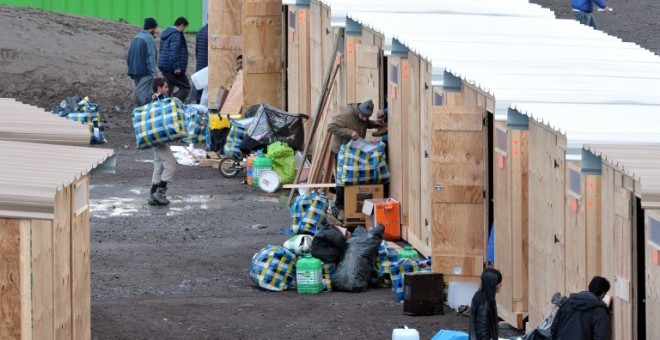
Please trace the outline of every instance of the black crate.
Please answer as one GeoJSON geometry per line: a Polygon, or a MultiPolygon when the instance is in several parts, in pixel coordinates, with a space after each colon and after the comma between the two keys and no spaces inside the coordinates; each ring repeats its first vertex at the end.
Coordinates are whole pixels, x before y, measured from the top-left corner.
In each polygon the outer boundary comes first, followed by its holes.
{"type": "Polygon", "coordinates": [[[404,273],[404,315],[429,315],[444,314],[444,285],[443,274],[427,272],[404,273]]]}

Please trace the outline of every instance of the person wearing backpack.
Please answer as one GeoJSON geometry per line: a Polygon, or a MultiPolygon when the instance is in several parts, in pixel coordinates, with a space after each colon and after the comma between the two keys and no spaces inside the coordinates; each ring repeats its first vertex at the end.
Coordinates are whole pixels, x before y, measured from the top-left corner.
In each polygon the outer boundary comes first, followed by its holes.
{"type": "Polygon", "coordinates": [[[588,291],[571,294],[566,302],[563,303],[555,315],[551,328],[552,339],[557,340],[565,340],[574,339],[589,340],[594,339],[603,340],[607,340],[611,339],[611,323],[610,310],[603,300],[610,288],[610,284],[608,280],[599,276],[594,276],[589,284],[588,291]]]}

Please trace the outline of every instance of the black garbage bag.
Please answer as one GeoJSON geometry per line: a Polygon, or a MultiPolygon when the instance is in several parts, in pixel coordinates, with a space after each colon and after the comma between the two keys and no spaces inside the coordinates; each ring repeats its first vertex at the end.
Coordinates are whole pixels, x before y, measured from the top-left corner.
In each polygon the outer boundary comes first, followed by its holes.
{"type": "Polygon", "coordinates": [[[311,250],[312,256],[319,259],[325,263],[335,264],[341,259],[346,249],[347,244],[341,231],[336,227],[332,225],[322,225],[316,232],[312,241],[311,250]]]}
{"type": "Polygon", "coordinates": [[[367,290],[369,286],[377,284],[378,272],[376,265],[376,260],[378,256],[378,250],[383,238],[384,226],[380,224],[367,232],[365,228],[360,226],[354,232],[347,242],[347,248],[342,259],[337,266],[332,281],[333,288],[339,291],[356,292],[363,292],[367,290]]]}
{"type": "Polygon", "coordinates": [[[304,120],[310,118],[304,114],[294,114],[283,111],[266,104],[252,105],[245,114],[254,114],[254,119],[247,129],[245,137],[239,146],[239,148],[245,155],[254,150],[261,149],[277,141],[283,142],[287,144],[295,150],[302,150],[304,146],[304,120]]]}

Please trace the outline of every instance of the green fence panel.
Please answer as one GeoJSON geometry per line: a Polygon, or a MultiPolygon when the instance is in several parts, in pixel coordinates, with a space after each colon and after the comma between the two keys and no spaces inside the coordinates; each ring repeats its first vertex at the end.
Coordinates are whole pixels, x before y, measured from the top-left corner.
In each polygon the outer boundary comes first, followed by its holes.
{"type": "Polygon", "coordinates": [[[190,22],[186,32],[195,32],[201,28],[203,21],[203,0],[99,0],[95,1],[89,0],[0,0],[0,4],[38,8],[50,11],[106,19],[114,21],[125,21],[135,25],[142,26],[145,17],[152,17],[156,19],[161,30],[171,26],[178,17],[183,16],[190,22]]]}

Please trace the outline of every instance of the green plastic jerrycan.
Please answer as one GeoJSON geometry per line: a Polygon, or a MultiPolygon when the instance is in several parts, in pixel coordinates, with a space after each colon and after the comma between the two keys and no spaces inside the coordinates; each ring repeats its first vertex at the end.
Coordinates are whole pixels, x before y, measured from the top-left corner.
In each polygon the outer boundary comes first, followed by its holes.
{"type": "Polygon", "coordinates": [[[399,259],[403,259],[403,258],[415,260],[419,258],[419,256],[418,252],[409,245],[406,245],[403,249],[399,251],[397,255],[399,259]]]}
{"type": "Polygon", "coordinates": [[[308,253],[296,261],[296,280],[297,292],[300,294],[315,294],[319,293],[323,290],[322,277],[322,262],[318,259],[311,256],[312,255],[308,253]]]}

